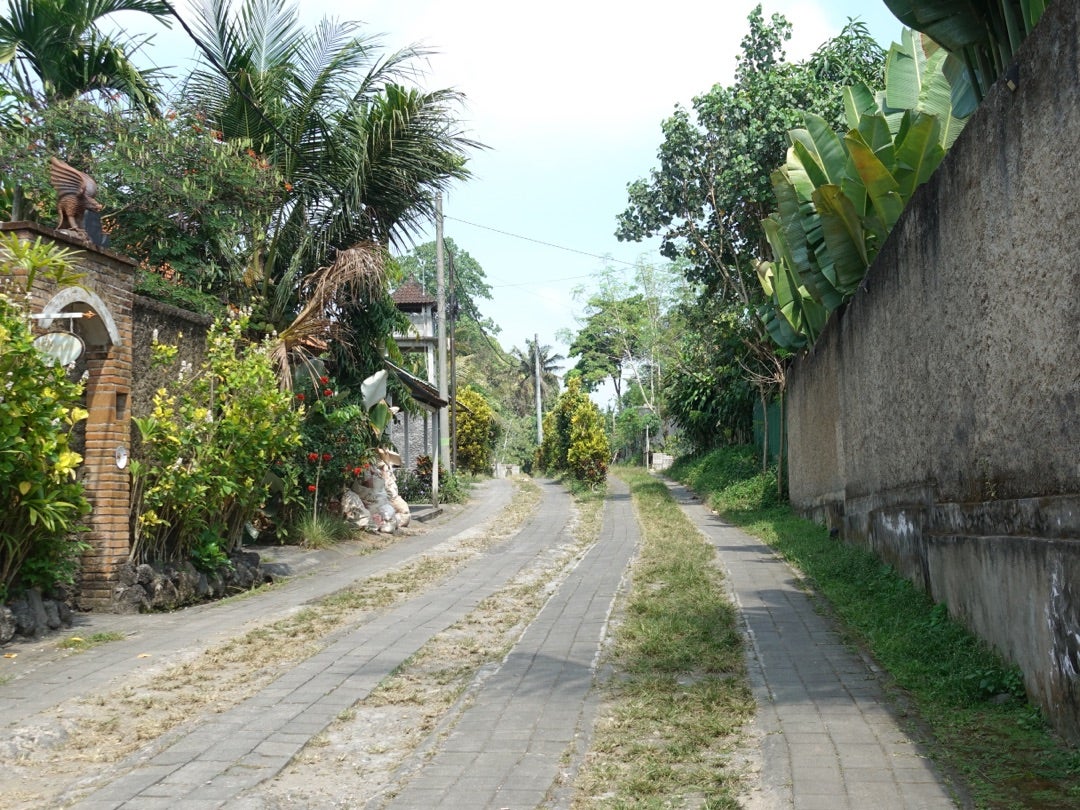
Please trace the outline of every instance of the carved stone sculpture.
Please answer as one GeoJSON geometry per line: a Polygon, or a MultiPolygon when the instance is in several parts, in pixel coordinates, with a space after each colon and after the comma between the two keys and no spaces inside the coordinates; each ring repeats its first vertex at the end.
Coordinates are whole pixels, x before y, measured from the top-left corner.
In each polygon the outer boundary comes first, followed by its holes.
{"type": "Polygon", "coordinates": [[[50,180],[57,193],[57,208],[60,215],[59,230],[73,231],[87,239],[87,234],[83,227],[83,217],[86,211],[100,211],[103,207],[95,198],[98,190],[97,183],[89,176],[55,157],[51,157],[50,180]]]}

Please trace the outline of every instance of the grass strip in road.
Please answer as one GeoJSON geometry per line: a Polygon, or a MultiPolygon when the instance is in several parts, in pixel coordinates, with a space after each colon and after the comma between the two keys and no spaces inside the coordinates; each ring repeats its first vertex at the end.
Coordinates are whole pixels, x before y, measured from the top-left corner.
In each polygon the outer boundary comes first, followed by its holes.
{"type": "Polygon", "coordinates": [[[680,460],[669,474],[690,486],[727,520],[765,541],[802,572],[806,585],[824,597],[849,640],[866,649],[891,676],[894,694],[916,710],[910,719],[929,733],[926,747],[947,772],[960,775],[960,790],[969,794],[974,807],[995,809],[1030,808],[1053,810],[1080,807],[1080,753],[1060,740],[1043,721],[1038,710],[1025,700],[1020,673],[950,617],[944,605],[938,605],[867,550],[832,539],[823,527],[795,516],[788,505],[776,502],[774,474],[760,473],[759,458],[744,448],[728,448],[702,457],[680,460]]]}
{"type": "Polygon", "coordinates": [[[607,662],[612,674],[603,685],[603,701],[590,747],[576,783],[574,808],[667,808],[674,807],[737,808],[742,779],[732,760],[743,727],[755,710],[747,680],[743,647],[736,610],[726,595],[721,572],[714,562],[714,551],[676,505],[663,483],[635,468],[619,468],[614,472],[629,484],[642,532],[641,550],[633,565],[631,589],[614,624],[614,640],[607,662]]]}
{"type": "Polygon", "coordinates": [[[603,493],[577,493],[568,541],[546,548],[503,588],[481,601],[467,616],[430,639],[363,700],[350,707],[319,737],[314,739],[265,792],[271,800],[314,807],[326,802],[325,785],[332,784],[340,796],[390,798],[399,788],[397,782],[408,774],[398,769],[434,734],[445,733],[469,701],[461,698],[467,689],[478,684],[482,669],[491,671],[507,654],[546,603],[553,591],[598,538],[603,504],[603,493]]]}

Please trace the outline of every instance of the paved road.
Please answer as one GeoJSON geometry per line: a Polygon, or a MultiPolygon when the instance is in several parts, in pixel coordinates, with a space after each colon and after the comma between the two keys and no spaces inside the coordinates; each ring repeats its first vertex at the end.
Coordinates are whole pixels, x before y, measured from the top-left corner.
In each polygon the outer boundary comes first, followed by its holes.
{"type": "Polygon", "coordinates": [[[792,569],[761,542],[720,519],[687,489],[671,484],[672,493],[685,512],[716,549],[733,598],[740,611],[748,641],[748,664],[758,708],[756,727],[762,746],[761,783],[754,798],[757,807],[808,810],[915,810],[944,810],[956,807],[938,772],[890,712],[880,681],[864,659],[843,643],[829,621],[814,608],[812,598],[797,585],[792,569]]]}
{"type": "MultiPolygon", "coordinates": [[[[756,540],[720,522],[683,489],[673,489],[687,513],[715,547],[745,621],[753,683],[759,706],[756,730],[762,744],[760,784],[748,801],[755,810],[778,808],[953,808],[937,774],[889,714],[878,683],[862,659],[845,648],[794,581],[791,570],[756,540]]],[[[258,787],[278,773],[312,739],[438,633],[458,621],[511,579],[546,548],[566,540],[569,497],[551,482],[540,482],[543,494],[538,512],[517,534],[469,562],[441,584],[332,637],[322,651],[296,665],[243,703],[170,736],[97,781],[76,808],[218,808],[261,810],[267,806],[258,787]]],[[[638,541],[638,529],[624,484],[613,482],[600,537],[563,580],[497,670],[477,682],[441,729],[397,773],[400,789],[392,799],[373,798],[365,809],[504,808],[569,807],[569,792],[558,786],[564,769],[572,770],[587,745],[596,698],[592,681],[609,614],[638,541]]],[[[0,734],[13,734],[67,699],[112,687],[160,656],[189,655],[294,611],[296,606],[398,566],[475,525],[494,520],[512,496],[508,481],[489,481],[481,487],[471,505],[441,520],[428,531],[366,556],[340,549],[310,554],[298,562],[321,576],[296,576],[282,587],[244,600],[208,605],[170,615],[82,617],[81,633],[114,629],[133,635],[77,656],[61,657],[47,644],[24,647],[19,678],[0,686],[0,734]]]]}

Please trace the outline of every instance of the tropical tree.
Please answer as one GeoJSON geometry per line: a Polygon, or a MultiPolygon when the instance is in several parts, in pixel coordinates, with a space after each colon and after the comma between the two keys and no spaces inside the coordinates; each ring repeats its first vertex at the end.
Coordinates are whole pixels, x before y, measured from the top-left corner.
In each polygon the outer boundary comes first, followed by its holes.
{"type": "Polygon", "coordinates": [[[623,368],[624,359],[638,350],[632,335],[623,332],[619,327],[626,319],[620,316],[625,312],[641,305],[640,295],[627,300],[608,302],[594,296],[588,301],[584,324],[572,339],[569,350],[571,356],[580,358],[574,368],[579,374],[584,388],[591,393],[606,381],[610,379],[618,401],[622,399],[623,368]]]}
{"type": "MultiPolygon", "coordinates": [[[[480,299],[490,300],[493,295],[482,266],[468,252],[462,249],[450,238],[444,238],[444,272],[448,287],[448,306],[454,314],[464,316],[479,324],[490,334],[498,334],[499,327],[480,313],[479,304],[480,299]]],[[[417,246],[397,260],[404,276],[414,278],[430,294],[436,293],[437,277],[437,264],[436,243],[432,241],[417,246]]]]}
{"type": "Polygon", "coordinates": [[[468,176],[465,156],[476,144],[464,137],[453,113],[462,96],[451,89],[426,92],[407,85],[424,53],[409,49],[380,57],[377,40],[360,35],[359,23],[324,20],[311,31],[299,24],[296,9],[280,0],[243,0],[235,10],[229,0],[206,0],[198,8],[197,28],[213,62],[195,70],[184,88],[184,98],[225,141],[244,143],[279,172],[286,197],[266,222],[266,238],[255,250],[246,278],[259,321],[277,329],[282,341],[278,359],[286,364],[292,351],[323,339],[336,324],[342,343],[374,298],[385,297],[387,250],[406,243],[432,215],[435,193],[468,176]]]}
{"type": "Polygon", "coordinates": [[[659,168],[628,186],[629,206],[618,218],[617,238],[630,242],[660,235],[662,256],[684,259],[683,271],[689,281],[702,284],[714,307],[719,303],[748,307],[761,299],[753,273],[755,261],[768,257],[769,248],[761,223],[774,206],[769,175],[784,156],[787,132],[801,123],[803,111],[816,112],[837,126],[843,118],[840,88],[858,82],[880,88],[884,53],[861,22],[850,22],[838,35],[824,44],[804,63],[786,63],[783,44],[791,37],[792,25],[778,13],[766,22],[759,5],[749,16],[749,32],[743,40],[733,86],[717,85],[692,101],[692,111],[680,107],[662,125],[664,140],[658,151],[659,168]]]}
{"type": "Polygon", "coordinates": [[[539,355],[539,383],[541,403],[541,411],[546,410],[545,403],[558,394],[559,388],[559,379],[557,373],[563,369],[561,364],[565,357],[555,352],[550,345],[541,345],[536,341],[527,341],[525,350],[516,347],[510,352],[517,364],[516,372],[517,380],[515,395],[515,407],[518,412],[524,415],[529,413],[535,406],[537,379],[537,358],[539,355]]]}
{"type": "Polygon", "coordinates": [[[168,26],[171,16],[170,6],[160,0],[8,0],[8,13],[0,18],[0,78],[8,87],[0,86],[0,95],[15,95],[36,109],[62,99],[72,99],[93,92],[124,95],[133,106],[153,111],[157,109],[156,70],[140,70],[131,62],[131,55],[151,39],[120,41],[103,32],[99,25],[108,17],[119,12],[145,12],[168,26]]]}
{"type": "Polygon", "coordinates": [[[931,176],[967,121],[956,115],[943,68],[947,54],[933,42],[905,29],[901,43],[892,45],[887,63],[885,92],[875,94],[861,84],[844,89],[848,131],[842,138],[821,117],[806,113],[804,128],[791,130],[787,163],[771,175],[778,209],[763,223],[775,260],[758,264],[760,284],[772,300],[759,310],[772,338],[783,347],[798,348],[816,340],[828,314],[853,295],[914,191],[931,176]]]}

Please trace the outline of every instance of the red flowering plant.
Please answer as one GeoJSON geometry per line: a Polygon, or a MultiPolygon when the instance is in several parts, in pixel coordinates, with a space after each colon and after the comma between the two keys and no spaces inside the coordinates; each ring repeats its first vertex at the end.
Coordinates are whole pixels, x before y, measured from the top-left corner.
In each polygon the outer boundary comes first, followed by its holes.
{"type": "Polygon", "coordinates": [[[295,396],[297,403],[303,403],[305,414],[301,429],[302,443],[297,454],[297,464],[300,470],[299,483],[301,491],[308,494],[309,507],[314,516],[341,497],[343,490],[363,474],[364,467],[375,459],[375,437],[372,422],[359,397],[338,389],[335,381],[328,374],[310,375],[303,373],[297,376],[295,396]]]}

